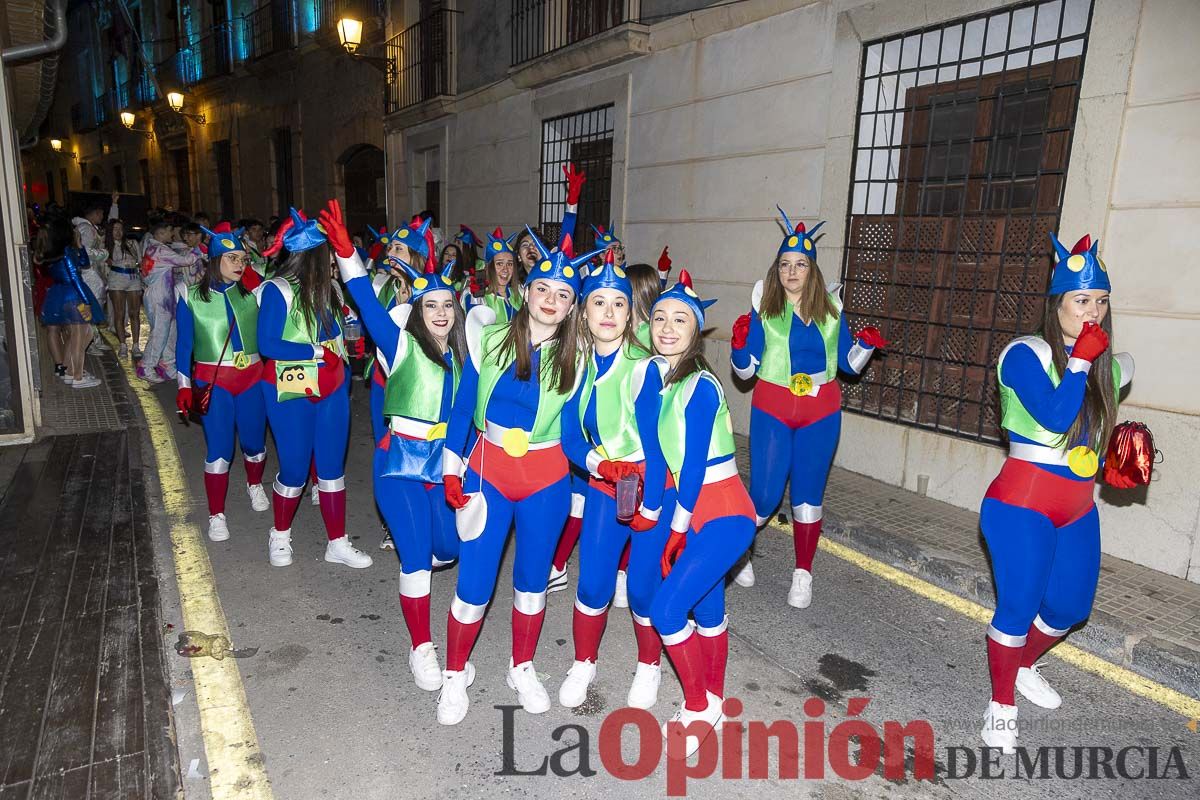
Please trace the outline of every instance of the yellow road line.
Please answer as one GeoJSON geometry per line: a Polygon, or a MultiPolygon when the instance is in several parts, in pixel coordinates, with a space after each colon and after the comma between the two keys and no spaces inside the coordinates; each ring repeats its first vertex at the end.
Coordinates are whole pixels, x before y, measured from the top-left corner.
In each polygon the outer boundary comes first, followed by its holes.
{"type": "MultiPolygon", "coordinates": [[[[165,509],[169,521],[175,568],[181,603],[184,629],[229,636],[228,626],[215,585],[211,563],[199,528],[191,521],[192,501],[170,424],[152,391],[137,379],[130,363],[122,362],[127,379],[144,412],[155,453],[165,509]]],[[[204,657],[191,661],[209,775],[210,787],[213,799],[268,800],[273,797],[237,663],[231,658],[220,660],[204,657]]]]}
{"type": "MultiPolygon", "coordinates": [[[[1048,653],[1077,668],[1094,674],[1136,695],[1141,696],[1189,719],[1200,717],[1200,701],[1062,641],[1048,653]]],[[[818,542],[821,549],[863,570],[967,617],[983,625],[989,625],[993,612],[987,608],[934,585],[911,574],[863,554],[847,546],[824,537],[818,542]]],[[[791,530],[773,521],[771,527],[791,536],[791,530]]]]}

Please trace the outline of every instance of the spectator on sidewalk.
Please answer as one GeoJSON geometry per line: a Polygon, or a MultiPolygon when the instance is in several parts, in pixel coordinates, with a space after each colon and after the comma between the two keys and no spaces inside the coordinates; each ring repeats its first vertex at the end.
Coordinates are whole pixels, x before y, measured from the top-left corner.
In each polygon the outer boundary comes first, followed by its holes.
{"type": "MultiPolygon", "coordinates": [[[[81,216],[72,219],[72,224],[78,234],[81,249],[86,250],[88,265],[82,267],[82,278],[93,294],[103,305],[107,296],[106,292],[108,257],[108,252],[103,248],[104,236],[99,227],[104,220],[106,208],[102,201],[92,201],[85,207],[81,216]]],[[[99,335],[98,330],[93,324],[93,335],[89,350],[93,354],[110,349],[99,335]]],[[[109,219],[115,219],[119,214],[117,206],[119,194],[114,192],[112,196],[112,203],[107,210],[109,219]]]]}
{"type": "Polygon", "coordinates": [[[139,264],[141,259],[141,248],[138,242],[126,236],[125,225],[122,220],[115,218],[109,221],[105,233],[105,247],[109,255],[108,293],[112,315],[112,323],[120,343],[118,356],[123,358],[130,354],[130,349],[127,344],[127,337],[132,334],[132,355],[135,360],[141,357],[141,305],[143,285],[139,264]]]}
{"type": "Polygon", "coordinates": [[[142,359],[137,368],[138,377],[151,383],[158,383],[175,378],[175,283],[195,268],[199,259],[196,253],[190,250],[179,252],[171,246],[172,226],[164,221],[152,226],[142,260],[145,284],[143,303],[151,330],[149,340],[142,359]]]}
{"type": "Polygon", "coordinates": [[[81,274],[88,260],[87,251],[73,245],[78,242],[78,234],[64,218],[56,218],[48,224],[42,250],[42,261],[49,264],[48,271],[53,281],[42,308],[41,321],[47,328],[56,362],[55,373],[69,386],[80,389],[90,388],[100,384],[99,380],[84,370],[85,351],[92,336],[92,325],[104,321],[103,309],[81,274]]]}

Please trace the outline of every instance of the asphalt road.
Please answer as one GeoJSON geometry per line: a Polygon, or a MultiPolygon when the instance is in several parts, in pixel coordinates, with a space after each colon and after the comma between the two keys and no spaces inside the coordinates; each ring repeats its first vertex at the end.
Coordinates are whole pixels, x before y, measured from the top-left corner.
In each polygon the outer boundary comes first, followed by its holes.
{"type": "MultiPolygon", "coordinates": [[[[1064,697],[1063,707],[1051,713],[1020,702],[1025,761],[1019,756],[983,755],[978,732],[989,695],[983,632],[978,624],[824,552],[817,554],[813,607],[803,612],[787,607],[791,542],[771,529],[759,536],[756,588],[728,587],[731,641],[726,695],[743,703],[741,738],[727,736],[720,754],[713,748],[711,778],[689,777],[680,762],[668,762],[647,721],[645,748],[638,749],[637,724],[626,725],[620,747],[602,725],[623,703],[636,659],[628,612],[614,609],[601,650],[598,676],[587,704],[573,711],[557,706],[557,689],[572,661],[570,624],[577,563],[573,558],[569,590],[552,594],[535,664],[556,704],[542,716],[497,707],[517,705],[503,678],[509,653],[510,563],[507,559],[495,600],[472,659],[478,670],[468,719],[453,728],[435,723],[436,695],[414,687],[407,665],[407,637],[397,601],[396,553],[376,549],[382,534],[369,487],[370,435],[364,386],[356,381],[347,482],[351,536],[376,559],[370,569],[356,570],[322,561],[325,538],[318,511],[304,500],[293,528],[294,564],[281,570],[267,565],[266,540],[272,516],[251,511],[235,464],[227,514],[231,540],[208,547],[235,647],[259,648],[238,664],[276,798],[511,797],[543,798],[663,797],[671,790],[698,797],[902,798],[983,797],[1196,798],[1200,736],[1176,713],[1052,658],[1043,672],[1064,697]],[[933,746],[928,758],[917,757],[908,738],[904,768],[855,767],[860,740],[868,760],[882,731],[927,721],[933,746]],[[798,779],[788,776],[775,739],[764,748],[759,723],[778,723],[774,732],[797,731],[798,779]],[[628,780],[613,776],[619,758],[636,767],[628,780]],[[868,724],[842,728],[855,697],[857,717],[868,724]],[[932,780],[917,779],[914,769],[932,763],[932,780]],[[747,777],[761,759],[766,758],[766,777],[747,777]]],[[[200,759],[185,782],[189,797],[204,797],[208,791],[186,659],[171,656],[184,770],[200,759]]],[[[203,442],[200,428],[175,426],[178,446],[194,494],[195,522],[207,526],[202,484],[203,442]]],[[[453,566],[433,577],[433,631],[440,645],[456,576],[453,566]]],[[[665,721],[682,700],[677,681],[666,668],[655,717],[665,721]]],[[[174,389],[165,385],[155,391],[172,420],[174,389]]],[[[891,741],[882,748],[894,763],[900,751],[891,741]]]]}

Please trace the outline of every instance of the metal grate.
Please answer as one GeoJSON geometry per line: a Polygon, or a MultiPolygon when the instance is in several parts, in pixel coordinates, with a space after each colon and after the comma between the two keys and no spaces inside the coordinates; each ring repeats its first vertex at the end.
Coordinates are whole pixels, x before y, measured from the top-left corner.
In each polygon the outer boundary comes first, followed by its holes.
{"type": "Polygon", "coordinates": [[[847,320],[853,330],[879,323],[893,344],[844,393],[844,408],[883,419],[985,441],[1000,440],[995,364],[1003,347],[1015,336],[1037,330],[1051,264],[1048,232],[1057,231],[1092,10],[1091,0],[1056,0],[1025,5],[865,43],[843,274],[847,320]]]}
{"type": "Polygon", "coordinates": [[[512,0],[510,18],[512,41],[512,65],[517,65],[555,51],[614,28],[625,23],[638,21],[641,16],[641,0],[512,0]]]}
{"type": "Polygon", "coordinates": [[[562,170],[570,162],[588,176],[579,203],[573,248],[577,254],[590,249],[595,241],[590,225],[609,225],[614,123],[614,107],[610,104],[544,120],[542,128],[541,163],[539,198],[539,222],[540,232],[549,246],[557,246],[561,233],[561,222],[566,209],[566,187],[562,170]]]}
{"type": "Polygon", "coordinates": [[[386,57],[396,65],[396,78],[385,87],[385,113],[391,113],[440,96],[455,94],[454,78],[456,29],[456,17],[461,11],[441,8],[390,38],[386,44],[386,57]]]}

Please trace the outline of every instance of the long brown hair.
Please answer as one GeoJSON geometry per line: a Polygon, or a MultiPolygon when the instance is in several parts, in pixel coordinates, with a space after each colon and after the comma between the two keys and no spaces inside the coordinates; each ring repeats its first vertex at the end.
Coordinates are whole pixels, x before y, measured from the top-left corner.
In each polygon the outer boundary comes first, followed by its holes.
{"type": "MultiPolygon", "coordinates": [[[[1116,392],[1113,379],[1112,359],[1113,345],[1110,309],[1099,325],[1109,337],[1110,346],[1093,361],[1088,377],[1083,403],[1073,423],[1062,437],[1060,446],[1064,451],[1081,441],[1086,434],[1090,446],[1098,453],[1104,453],[1114,426],[1117,409],[1116,392]]],[[[1064,376],[1068,359],[1065,348],[1058,312],[1067,295],[1060,294],[1047,296],[1041,334],[1051,349],[1053,363],[1059,377],[1064,376]]]]}
{"type": "MultiPolygon", "coordinates": [[[[595,343],[588,324],[585,309],[587,297],[579,305],[579,312],[577,316],[578,339],[583,363],[586,364],[592,357],[595,351],[595,343]]],[[[635,310],[631,301],[619,349],[632,345],[648,350],[645,345],[637,339],[636,334],[635,310]]]]}
{"type": "MultiPolygon", "coordinates": [[[[487,260],[485,268],[485,280],[486,284],[484,294],[495,294],[503,297],[507,300],[507,294],[501,296],[499,293],[498,279],[495,266],[494,261],[499,254],[487,260]]],[[[510,290],[517,292],[516,284],[518,277],[518,266],[519,258],[514,254],[504,253],[513,257],[513,264],[508,285],[505,288],[506,293],[510,290]]]]}
{"type": "MultiPolygon", "coordinates": [[[[550,376],[557,394],[566,394],[574,390],[579,355],[578,346],[578,305],[573,303],[568,315],[558,326],[554,357],[550,364],[550,376]]],[[[511,356],[515,357],[517,379],[523,381],[530,380],[532,370],[529,304],[525,303],[516,312],[503,338],[485,357],[506,360],[511,356]]],[[[544,360],[540,365],[541,370],[547,369],[544,360]]]]}
{"type": "Polygon", "coordinates": [[[321,327],[327,331],[333,330],[336,317],[341,315],[335,313],[330,264],[330,255],[328,245],[322,244],[311,249],[298,252],[290,252],[277,268],[275,275],[298,283],[299,290],[296,294],[295,301],[304,318],[318,325],[314,335],[319,336],[321,327]]]}
{"type": "MultiPolygon", "coordinates": [[[[685,379],[693,373],[703,370],[712,373],[713,369],[704,356],[704,345],[702,332],[700,328],[699,320],[692,315],[696,323],[694,336],[674,368],[669,371],[664,379],[664,387],[685,379]]],[[[652,332],[650,346],[654,347],[652,332]]]]}
{"type": "Polygon", "coordinates": [[[633,314],[635,327],[641,324],[649,322],[652,308],[662,291],[660,280],[656,269],[645,262],[625,266],[626,274],[631,284],[633,297],[633,314]]]}
{"type": "MultiPolygon", "coordinates": [[[[202,302],[208,302],[211,296],[211,290],[225,282],[220,270],[220,264],[226,254],[222,254],[219,258],[206,259],[204,271],[196,288],[202,302]]],[[[239,280],[235,283],[242,296],[246,296],[250,293],[239,280]]]]}
{"type": "MultiPolygon", "coordinates": [[[[449,367],[443,358],[443,354],[424,320],[420,303],[424,300],[423,296],[414,304],[405,328],[414,338],[424,355],[443,369],[449,372],[449,367]]],[[[453,306],[454,318],[455,322],[447,338],[447,344],[457,364],[461,368],[467,353],[467,345],[465,333],[465,315],[461,305],[456,302],[453,306]]]]}
{"type": "Polygon", "coordinates": [[[111,257],[116,254],[116,241],[113,235],[113,230],[116,225],[121,225],[123,234],[120,246],[127,256],[131,258],[136,258],[136,252],[135,243],[128,235],[128,228],[122,220],[118,219],[112,219],[105,225],[104,234],[105,248],[111,257]]]}
{"type": "MultiPolygon", "coordinates": [[[[807,277],[800,294],[796,309],[804,320],[818,324],[822,323],[831,317],[837,318],[838,310],[828,296],[825,279],[815,260],[808,259],[809,265],[807,277]]],[[[785,313],[787,305],[787,296],[779,274],[779,257],[777,256],[768,271],[764,284],[764,290],[759,312],[761,317],[767,318],[777,317],[785,313]]]]}

